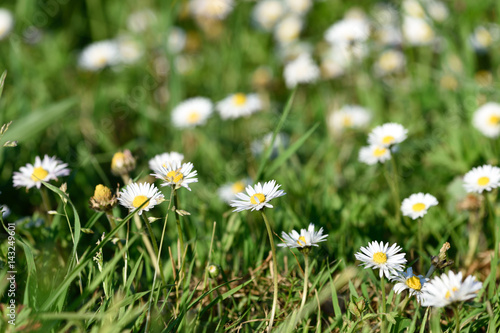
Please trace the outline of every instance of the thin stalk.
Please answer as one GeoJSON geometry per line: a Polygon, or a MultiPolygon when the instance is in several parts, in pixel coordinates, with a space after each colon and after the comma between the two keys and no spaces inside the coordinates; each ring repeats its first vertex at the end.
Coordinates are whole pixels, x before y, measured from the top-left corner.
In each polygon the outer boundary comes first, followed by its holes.
{"type": "Polygon", "coordinates": [[[276,311],[278,296],[278,275],[277,264],[276,251],[274,243],[272,230],[268,220],[263,210],[262,211],[262,216],[264,220],[268,234],[270,242],[272,252],[273,268],[273,284],[274,290],[273,301],[269,324],[267,330],[270,333],[272,329],[274,318],[276,311]]]}
{"type": "Polygon", "coordinates": [[[47,190],[43,185],[40,189],[40,191],[42,199],[43,206],[44,206],[48,221],[48,223],[49,227],[51,225],[53,220],[53,216],[47,213],[51,210],[51,205],[47,190]]]}
{"type": "Polygon", "coordinates": [[[423,260],[424,256],[423,245],[422,226],[423,222],[422,218],[419,218],[417,222],[418,226],[417,237],[418,237],[418,241],[419,261],[419,265],[418,263],[419,268],[419,272],[423,272],[423,260]]]}
{"type": "Polygon", "coordinates": [[[399,195],[399,187],[398,182],[399,184],[398,177],[399,177],[398,172],[397,166],[394,154],[391,153],[391,163],[393,171],[393,175],[392,180],[393,178],[394,196],[394,202],[396,214],[395,215],[397,224],[400,225],[401,223],[401,212],[400,207],[401,203],[399,195]]]}
{"type": "Polygon", "coordinates": [[[386,303],[385,281],[385,279],[383,276],[381,279],[381,289],[382,301],[381,308],[382,312],[381,321],[381,332],[383,333],[386,331],[385,324],[386,303]]]}
{"type": "MultiPolygon", "coordinates": [[[[175,211],[177,229],[178,231],[179,239],[180,243],[181,251],[184,251],[184,243],[182,230],[181,225],[179,213],[178,215],[175,211]]],[[[175,189],[171,189],[174,191],[174,200],[175,210],[179,210],[179,203],[177,192],[175,189]]]]}
{"type": "Polygon", "coordinates": [[[304,253],[305,268],[304,273],[304,280],[303,295],[302,300],[299,311],[301,311],[303,308],[305,304],[307,296],[308,287],[309,267],[309,255],[304,253]]]}
{"type": "MultiPolygon", "coordinates": [[[[128,246],[126,250],[123,254],[124,260],[123,281],[124,285],[126,284],[128,273],[128,246]]],[[[114,216],[112,215],[111,210],[107,210],[105,213],[110,225],[111,229],[112,230],[116,228],[116,224],[114,220],[114,216]]],[[[123,246],[119,240],[117,243],[120,251],[123,249],[123,246]]]]}
{"type": "Polygon", "coordinates": [[[156,238],[154,235],[153,231],[147,218],[145,212],[142,213],[142,214],[144,221],[150,235],[151,240],[153,245],[153,248],[155,252],[155,263],[155,271],[159,270],[160,275],[164,286],[166,285],[164,276],[163,271],[162,262],[159,258],[159,253],[156,238]]]}
{"type": "Polygon", "coordinates": [[[455,324],[454,333],[459,333],[460,331],[460,321],[459,308],[458,306],[454,306],[453,308],[455,316],[455,324]]]}

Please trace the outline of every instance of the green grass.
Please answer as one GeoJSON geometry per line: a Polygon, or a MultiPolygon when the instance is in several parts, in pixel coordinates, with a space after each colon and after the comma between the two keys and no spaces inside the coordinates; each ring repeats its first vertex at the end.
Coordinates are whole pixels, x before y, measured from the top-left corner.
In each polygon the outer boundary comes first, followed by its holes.
{"type": "MultiPolygon", "coordinates": [[[[493,206],[467,212],[456,207],[466,197],[460,177],[477,165],[499,165],[500,143],[484,136],[472,126],[472,114],[485,101],[500,101],[499,68],[500,41],[495,42],[484,55],[474,52],[467,39],[477,25],[497,22],[500,8],[495,1],[446,2],[451,14],[445,22],[432,24],[441,41],[439,48],[402,46],[407,61],[405,71],[382,81],[371,68],[383,48],[370,39],[370,54],[341,77],[287,90],[282,75],[284,65],[271,33],[253,28],[250,15],[254,2],[238,1],[216,38],[203,31],[195,20],[183,14],[184,1],[124,1],[40,2],[27,0],[2,3],[17,19],[12,33],[0,42],[0,71],[8,71],[0,89],[0,124],[12,123],[0,142],[17,141],[17,147],[4,147],[0,152],[0,201],[12,210],[3,224],[16,223],[16,327],[8,324],[7,233],[2,231],[0,286],[2,316],[0,331],[17,332],[142,332],[148,327],[151,332],[255,332],[265,330],[272,304],[271,248],[260,212],[235,212],[217,196],[217,189],[223,184],[250,176],[255,182],[275,179],[287,194],[272,201],[274,208],[265,210],[279,244],[282,231],[298,230],[313,222],[330,236],[310,253],[309,291],[305,308],[299,309],[302,297],[304,260],[299,251],[277,248],[279,295],[274,327],[276,332],[379,332],[383,321],[385,332],[453,332],[456,326],[452,309],[423,308],[405,292],[395,295],[392,283],[386,282],[386,313],[382,313],[379,271],[363,270],[353,255],[373,240],[400,244],[416,271],[422,260],[424,276],[445,241],[451,244],[447,258],[454,260],[452,271],[474,276],[484,284],[476,299],[459,308],[460,332],[497,332],[500,325],[500,295],[498,272],[499,206],[496,189],[489,196],[493,206]],[[113,153],[129,148],[138,163],[130,178],[151,181],[148,159],[167,151],[182,152],[198,172],[198,182],[178,191],[180,207],[191,215],[180,216],[187,252],[179,251],[176,219],[169,187],[161,188],[167,201],[147,213],[159,219],[150,225],[159,244],[164,235],[160,257],[165,283],[155,273],[155,266],[143,240],[150,237],[146,228],[138,229],[132,214],[119,205],[112,210],[117,228],[111,228],[105,214],[91,211],[88,202],[97,184],[104,184],[113,190],[126,184],[109,170],[113,153]],[[87,44],[127,33],[127,15],[147,5],[157,12],[158,19],[147,32],[133,36],[145,50],[138,63],[88,73],[76,67],[79,53],[87,44]],[[269,101],[264,110],[244,119],[223,121],[215,112],[205,125],[180,131],[171,124],[171,110],[187,97],[204,96],[216,102],[237,91],[256,92],[269,101]],[[390,164],[369,166],[358,161],[358,153],[371,129],[386,122],[399,122],[410,132],[396,154],[397,171],[390,164]],[[47,215],[39,190],[12,187],[12,173],[42,155],[56,156],[69,165],[71,175],[43,185],[55,214],[47,215]],[[420,234],[417,222],[406,218],[396,222],[394,198],[384,173],[393,175],[397,173],[400,200],[418,192],[431,193],[440,201],[423,219],[420,234]],[[334,136],[327,127],[327,117],[331,110],[346,104],[359,104],[373,111],[369,128],[334,136]],[[251,142],[271,132],[288,134],[290,143],[275,158],[269,150],[257,157],[251,153],[251,142]],[[182,28],[199,43],[176,57],[167,52],[166,39],[172,25],[182,28]],[[252,83],[253,72],[260,66],[268,66],[273,76],[265,88],[252,83]],[[31,25],[43,32],[40,42],[28,44],[22,34],[31,25]],[[466,264],[472,229],[479,229],[479,246],[466,264]],[[452,75],[458,81],[456,90],[448,90],[439,85],[443,75],[452,75]],[[193,65],[188,73],[180,72],[175,64],[181,56],[193,65]],[[480,70],[490,71],[492,80],[482,85],[474,76],[480,70]],[[220,274],[210,278],[206,269],[210,263],[219,266],[220,274]],[[463,69],[454,72],[450,67],[452,55],[460,60],[463,69]],[[426,255],[420,258],[417,252],[420,235],[426,255]],[[102,272],[93,259],[102,250],[102,272]],[[67,182],[66,192],[58,187],[67,182]]],[[[339,1],[317,1],[309,13],[300,39],[312,43],[314,60],[320,60],[320,51],[326,47],[323,32],[355,5],[369,13],[374,2],[360,0],[352,4],[339,1]]]]}

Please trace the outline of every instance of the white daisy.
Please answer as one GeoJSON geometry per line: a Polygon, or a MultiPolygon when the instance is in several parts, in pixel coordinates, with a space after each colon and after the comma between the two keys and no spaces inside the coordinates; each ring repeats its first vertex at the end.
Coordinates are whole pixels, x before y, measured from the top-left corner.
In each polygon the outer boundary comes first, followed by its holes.
{"type": "Polygon", "coordinates": [[[264,0],[258,2],[254,7],[252,14],[252,19],[256,22],[258,26],[268,31],[273,28],[278,20],[282,17],[285,12],[285,6],[281,0],[264,0]]]}
{"type": "Polygon", "coordinates": [[[191,98],[184,101],[175,107],[172,111],[172,121],[174,125],[179,128],[187,128],[205,124],[207,120],[213,111],[213,107],[212,103],[208,98],[200,97],[194,97],[196,98],[191,98]]]}
{"type": "Polygon", "coordinates": [[[189,184],[196,182],[198,182],[197,175],[197,171],[193,169],[193,164],[189,162],[181,165],[181,161],[171,161],[173,162],[166,165],[160,166],[156,173],[150,174],[163,181],[162,186],[170,186],[175,189],[179,189],[180,187],[184,187],[191,191],[189,184]]]}
{"type": "Polygon", "coordinates": [[[191,0],[189,4],[190,10],[194,16],[210,19],[222,20],[232,11],[234,4],[233,0],[191,0]]]}
{"type": "Polygon", "coordinates": [[[405,16],[403,20],[403,24],[402,28],[403,34],[405,41],[411,45],[419,46],[422,45],[427,45],[433,42],[435,38],[435,34],[433,30],[426,20],[422,18],[415,17],[409,16],[405,16]]]}
{"type": "Polygon", "coordinates": [[[296,15],[289,15],[280,20],[280,22],[274,27],[274,37],[278,43],[283,44],[289,44],[297,40],[303,27],[303,20],[300,16],[296,15]]]}
{"type": "Polygon", "coordinates": [[[422,6],[419,1],[415,0],[404,0],[402,3],[402,7],[404,11],[404,13],[412,17],[420,18],[424,18],[426,15],[424,8],[422,6]]]}
{"type": "Polygon", "coordinates": [[[127,17],[127,28],[131,31],[138,33],[144,32],[146,30],[152,25],[156,22],[157,18],[155,12],[150,9],[145,9],[140,11],[134,12],[127,17]]]}
{"type": "Polygon", "coordinates": [[[484,135],[491,138],[497,138],[500,134],[500,104],[492,102],[490,102],[483,105],[474,113],[473,118],[473,125],[484,135]]]}
{"type": "Polygon", "coordinates": [[[429,194],[420,193],[416,193],[411,195],[410,197],[403,200],[401,206],[401,210],[404,216],[408,216],[415,220],[416,219],[424,216],[429,208],[438,204],[437,199],[433,196],[429,194]]]}
{"type": "Polygon", "coordinates": [[[262,109],[262,104],[261,100],[257,94],[251,94],[235,93],[218,102],[216,105],[216,109],[217,109],[222,119],[233,119],[248,116],[262,109]]]}
{"type": "Polygon", "coordinates": [[[411,267],[408,267],[406,271],[398,272],[397,274],[390,277],[391,282],[398,281],[393,287],[394,291],[398,294],[407,289],[408,289],[410,296],[415,296],[420,304],[422,300],[422,296],[424,292],[424,286],[428,280],[424,276],[420,275],[415,275],[411,267]]]}
{"type": "Polygon", "coordinates": [[[401,51],[395,50],[387,50],[382,53],[377,60],[374,65],[374,70],[377,75],[382,76],[400,72],[404,69],[406,62],[405,56],[401,51]]]}
{"type": "Polygon", "coordinates": [[[490,191],[500,186],[500,168],[495,166],[487,165],[482,166],[473,168],[472,170],[465,174],[464,179],[464,185],[465,190],[469,193],[481,193],[484,191],[490,191]]]}
{"type": "Polygon", "coordinates": [[[184,158],[184,155],[173,151],[169,153],[164,153],[156,155],[151,159],[149,161],[149,167],[152,171],[157,172],[161,169],[162,166],[166,166],[170,164],[174,164],[181,163],[184,158]]]}
{"type": "Polygon", "coordinates": [[[358,43],[363,42],[367,40],[370,34],[370,27],[368,22],[365,18],[354,17],[352,18],[346,18],[339,21],[334,24],[327,29],[324,35],[326,41],[332,44],[347,44],[358,43]]]}
{"type": "Polygon", "coordinates": [[[177,54],[179,53],[185,48],[187,40],[187,36],[186,32],[182,29],[174,26],[175,27],[170,27],[170,30],[168,34],[167,43],[167,48],[170,53],[177,54]]]}
{"type": "Polygon", "coordinates": [[[288,88],[293,88],[297,85],[301,83],[310,83],[315,82],[319,78],[320,72],[319,68],[314,62],[309,54],[302,54],[294,60],[290,62],[285,66],[284,73],[285,83],[288,88]]]}
{"type": "Polygon", "coordinates": [[[13,177],[13,183],[14,187],[25,187],[28,189],[35,186],[39,189],[41,186],[43,181],[57,180],[61,176],[68,176],[71,170],[67,168],[68,164],[62,162],[55,157],[50,157],[45,155],[42,161],[37,155],[34,165],[30,164],[20,168],[20,172],[14,172],[13,177]]]}
{"type": "Polygon", "coordinates": [[[130,64],[137,62],[142,56],[144,52],[142,45],[137,41],[127,36],[122,36],[117,39],[117,43],[119,54],[119,63],[130,64]]]}
{"type": "Polygon", "coordinates": [[[476,277],[468,276],[462,283],[462,273],[460,272],[456,274],[449,270],[448,274],[444,273],[439,277],[435,277],[430,281],[426,283],[424,293],[422,296],[422,306],[444,307],[455,302],[460,302],[475,298],[477,296],[477,292],[482,288],[482,282],[476,281],[476,277]]]}
{"type": "Polygon", "coordinates": [[[446,20],[449,16],[449,11],[447,7],[443,2],[431,0],[432,1],[427,1],[425,5],[426,7],[427,12],[432,19],[438,22],[442,22],[446,20]]]}
{"type": "Polygon", "coordinates": [[[283,190],[279,190],[280,185],[276,184],[275,180],[266,182],[262,186],[260,182],[252,187],[251,185],[247,186],[246,190],[247,194],[243,193],[236,194],[237,199],[231,201],[230,206],[236,208],[232,211],[237,212],[245,210],[260,210],[265,207],[272,208],[274,207],[268,202],[275,198],[282,196],[286,194],[283,190]]]}
{"type": "Polygon", "coordinates": [[[297,247],[301,248],[315,246],[317,247],[319,242],[326,241],[327,235],[323,235],[323,228],[320,228],[319,231],[314,231],[315,227],[314,224],[310,223],[308,229],[301,229],[300,234],[294,230],[289,234],[282,232],[282,237],[285,242],[277,245],[281,247],[297,248],[297,247]]]}
{"type": "Polygon", "coordinates": [[[359,152],[358,160],[369,165],[373,165],[379,162],[383,163],[391,158],[391,153],[389,148],[381,146],[375,145],[366,146],[361,148],[359,152]]]}
{"type": "Polygon", "coordinates": [[[388,279],[392,275],[404,270],[404,264],[406,264],[405,253],[397,253],[402,250],[397,244],[393,244],[389,249],[389,243],[384,244],[383,242],[378,243],[375,241],[369,243],[367,247],[361,247],[361,251],[355,254],[356,259],[363,262],[359,265],[365,265],[365,268],[380,269],[380,279],[384,274],[388,279]]]}
{"type": "Polygon", "coordinates": [[[487,26],[479,26],[475,28],[473,33],[470,35],[469,40],[471,44],[475,50],[481,52],[486,50],[498,39],[499,35],[499,30],[498,26],[494,25],[489,25],[487,26]]]}
{"type": "Polygon", "coordinates": [[[78,62],[79,67],[86,70],[93,71],[97,71],[102,69],[108,66],[112,66],[118,64],[120,60],[120,51],[117,42],[112,40],[104,40],[88,45],[81,53],[78,62]]]}
{"type": "Polygon", "coordinates": [[[2,8],[0,8],[0,40],[4,39],[10,32],[12,29],[14,25],[14,18],[12,14],[9,10],[2,8]]]}
{"type": "Polygon", "coordinates": [[[145,203],[149,198],[149,200],[138,212],[139,215],[141,215],[143,211],[147,211],[160,203],[164,201],[164,197],[159,190],[159,189],[154,186],[154,184],[144,183],[131,183],[121,190],[118,199],[119,203],[123,206],[127,208],[131,211],[133,211],[145,203]]]}
{"type": "Polygon", "coordinates": [[[345,129],[349,128],[353,128],[357,129],[366,127],[370,121],[372,117],[371,112],[365,108],[361,106],[355,105],[344,105],[341,109],[334,111],[329,115],[328,120],[328,125],[331,130],[335,133],[341,132],[345,129]]]}
{"type": "Polygon", "coordinates": [[[383,45],[394,46],[402,44],[403,38],[402,33],[399,27],[391,24],[385,24],[378,27],[375,33],[375,37],[377,42],[381,43],[383,45]]]}
{"type": "Polygon", "coordinates": [[[229,204],[230,204],[232,200],[236,199],[236,194],[243,192],[245,189],[245,187],[251,184],[251,180],[247,178],[248,179],[244,179],[234,182],[227,183],[221,186],[217,191],[220,198],[225,202],[229,204]]]}
{"type": "Polygon", "coordinates": [[[285,2],[289,10],[294,13],[299,15],[303,15],[307,13],[312,6],[312,0],[285,0],[285,2]]]}
{"type": "Polygon", "coordinates": [[[396,123],[387,123],[373,129],[369,135],[368,140],[369,144],[374,145],[385,147],[389,147],[400,143],[406,139],[407,137],[408,130],[401,125],[396,123]]]}

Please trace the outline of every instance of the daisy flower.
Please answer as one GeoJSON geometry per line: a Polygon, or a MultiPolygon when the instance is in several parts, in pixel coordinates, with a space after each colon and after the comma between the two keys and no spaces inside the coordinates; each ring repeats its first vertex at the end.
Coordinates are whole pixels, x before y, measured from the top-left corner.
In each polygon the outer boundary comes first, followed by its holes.
{"type": "Polygon", "coordinates": [[[197,171],[193,169],[193,164],[189,162],[190,163],[183,163],[182,166],[180,161],[172,161],[172,163],[167,164],[160,167],[156,172],[151,175],[165,182],[160,185],[165,186],[170,186],[175,189],[179,189],[180,187],[184,187],[191,191],[189,184],[199,181],[196,177],[197,171]]]}
{"type": "Polygon", "coordinates": [[[370,32],[370,27],[366,19],[358,17],[353,17],[351,18],[346,18],[339,21],[334,24],[327,29],[324,36],[326,41],[332,44],[350,44],[358,42],[363,42],[367,40],[369,36],[370,32]]]}
{"type": "Polygon", "coordinates": [[[319,77],[320,71],[318,67],[314,62],[309,54],[305,53],[299,56],[294,60],[290,62],[285,66],[284,73],[285,83],[288,88],[293,88],[297,85],[301,83],[312,83],[316,81],[319,77]]]}
{"type": "Polygon", "coordinates": [[[235,93],[218,102],[216,105],[216,108],[220,115],[222,119],[233,119],[241,117],[248,116],[262,109],[262,102],[257,94],[251,94],[235,93]]]}
{"type": "Polygon", "coordinates": [[[391,153],[389,148],[383,146],[373,145],[368,146],[360,148],[358,160],[369,165],[373,165],[379,162],[383,163],[391,158],[391,153]]]}
{"type": "Polygon", "coordinates": [[[244,179],[235,182],[227,183],[221,186],[217,191],[220,198],[225,202],[229,204],[230,204],[232,200],[236,199],[236,195],[244,191],[246,186],[250,185],[252,180],[248,179],[244,179]]]}
{"type": "Polygon", "coordinates": [[[145,9],[131,13],[127,19],[127,28],[131,31],[137,33],[141,33],[148,29],[152,25],[157,22],[157,18],[155,12],[150,9],[145,9]]]}
{"type": "Polygon", "coordinates": [[[245,210],[260,210],[265,207],[272,208],[274,207],[268,202],[275,198],[282,196],[286,194],[283,190],[278,190],[281,185],[277,184],[274,180],[262,184],[260,182],[252,187],[251,185],[247,186],[246,190],[247,194],[243,193],[239,193],[236,195],[237,199],[231,201],[230,206],[234,207],[234,212],[237,212],[245,210]]]}
{"type": "Polygon", "coordinates": [[[331,113],[328,119],[328,123],[329,127],[334,133],[341,132],[347,128],[363,128],[367,126],[370,121],[372,117],[370,112],[365,108],[361,106],[355,105],[344,105],[342,108],[331,113]]]}
{"type": "Polygon", "coordinates": [[[40,190],[43,181],[57,180],[61,176],[68,176],[71,170],[67,168],[68,164],[62,162],[55,157],[50,157],[45,155],[42,161],[37,155],[34,165],[30,164],[20,168],[20,172],[14,172],[13,179],[13,187],[25,187],[28,189],[35,186],[40,190]]]}
{"type": "Polygon", "coordinates": [[[10,32],[12,29],[14,25],[14,18],[12,14],[9,10],[2,8],[0,8],[0,40],[4,39],[10,32]]]}
{"type": "Polygon", "coordinates": [[[428,209],[432,206],[437,206],[438,202],[436,198],[430,194],[418,193],[412,195],[408,198],[404,199],[401,205],[401,210],[404,216],[408,216],[415,220],[416,219],[422,217],[426,214],[428,209]]]}
{"type": "Polygon", "coordinates": [[[309,10],[312,6],[312,0],[285,0],[285,2],[287,6],[290,11],[299,15],[303,15],[309,11],[309,10]]]}
{"type": "Polygon", "coordinates": [[[498,26],[494,25],[487,26],[479,26],[474,29],[474,32],[470,35],[469,40],[474,49],[479,52],[483,52],[489,48],[499,37],[499,30],[498,26]]]}
{"type": "Polygon", "coordinates": [[[281,19],[279,23],[275,26],[274,31],[274,37],[278,43],[286,45],[290,44],[298,39],[301,31],[304,25],[303,20],[300,16],[291,14],[281,19]]]}
{"type": "Polygon", "coordinates": [[[110,40],[105,40],[88,45],[81,53],[78,62],[79,67],[86,70],[91,71],[97,71],[109,66],[115,65],[119,63],[120,59],[120,50],[116,41],[110,40]]]}
{"type": "Polygon", "coordinates": [[[500,104],[492,102],[490,102],[483,105],[474,113],[473,120],[473,125],[484,135],[491,138],[497,138],[500,134],[500,104]]]}
{"type": "Polygon", "coordinates": [[[396,274],[404,269],[404,264],[406,264],[405,253],[397,253],[402,250],[397,244],[393,244],[389,249],[389,243],[384,244],[383,242],[378,243],[374,241],[368,244],[368,247],[361,247],[361,251],[355,254],[356,259],[363,262],[359,265],[365,265],[365,268],[380,269],[380,278],[382,278],[384,274],[388,279],[392,275],[396,274]]]}
{"type": "Polygon", "coordinates": [[[403,70],[406,63],[405,55],[401,51],[393,50],[387,50],[380,55],[378,59],[374,65],[374,70],[377,75],[382,76],[400,72],[403,70]]]}
{"type": "Polygon", "coordinates": [[[474,168],[464,175],[464,185],[465,190],[469,193],[481,193],[484,191],[490,191],[500,185],[500,168],[494,166],[488,165],[484,165],[479,167],[474,168]]]}
{"type": "Polygon", "coordinates": [[[160,192],[153,184],[145,183],[131,183],[121,190],[118,200],[121,205],[127,208],[131,211],[133,211],[145,203],[149,198],[149,201],[137,212],[140,216],[143,211],[147,211],[160,203],[164,200],[164,196],[160,192]]]}
{"type": "Polygon", "coordinates": [[[395,284],[393,290],[398,294],[405,290],[409,291],[410,296],[415,296],[420,304],[422,300],[422,296],[424,292],[424,284],[429,280],[421,275],[415,275],[411,267],[409,267],[406,271],[398,272],[397,274],[390,277],[391,282],[397,281],[398,283],[395,284]]]}
{"type": "Polygon", "coordinates": [[[149,167],[152,171],[156,172],[161,169],[162,166],[166,166],[170,164],[172,164],[181,163],[184,158],[184,155],[173,151],[169,153],[166,152],[161,154],[156,155],[151,159],[149,161],[149,167]]]}
{"type": "Polygon", "coordinates": [[[418,46],[423,45],[427,45],[433,42],[435,38],[435,34],[431,27],[426,20],[422,18],[409,16],[405,16],[403,20],[403,24],[402,28],[403,34],[405,41],[412,45],[418,46]]]}
{"type": "Polygon", "coordinates": [[[476,277],[469,276],[462,282],[462,273],[460,272],[456,274],[449,270],[448,274],[444,273],[439,277],[436,277],[427,283],[426,282],[426,287],[422,296],[422,306],[444,307],[453,303],[464,301],[475,298],[477,296],[477,292],[482,288],[482,282],[476,281],[476,277]]]}
{"type": "Polygon", "coordinates": [[[213,109],[212,102],[208,98],[200,97],[194,97],[196,98],[191,98],[184,101],[175,107],[172,111],[172,121],[175,126],[179,128],[188,128],[197,126],[205,124],[207,120],[212,113],[213,109]]]}
{"type": "Polygon", "coordinates": [[[289,234],[282,232],[282,237],[285,242],[277,245],[281,247],[297,248],[301,248],[315,246],[317,247],[319,242],[326,241],[327,235],[323,235],[323,228],[320,228],[319,231],[314,231],[315,227],[314,224],[310,223],[308,229],[301,229],[300,234],[294,230],[289,234]]]}
{"type": "Polygon", "coordinates": [[[194,16],[209,19],[223,20],[232,10],[234,5],[233,0],[190,0],[189,7],[194,16]]]}
{"type": "Polygon", "coordinates": [[[258,2],[254,7],[252,14],[252,19],[256,22],[258,26],[268,31],[273,28],[278,20],[282,17],[285,12],[285,7],[281,0],[264,0],[258,2]]]}
{"type": "Polygon", "coordinates": [[[127,36],[122,36],[116,40],[119,53],[119,62],[126,64],[132,64],[136,62],[141,58],[144,53],[144,49],[142,45],[137,41],[127,36]]]}
{"type": "Polygon", "coordinates": [[[170,29],[167,40],[167,48],[170,53],[177,54],[181,52],[185,47],[187,43],[187,35],[185,31],[181,28],[173,26],[170,29]]]}
{"type": "Polygon", "coordinates": [[[401,125],[396,123],[387,123],[373,129],[371,133],[369,134],[368,139],[369,144],[373,145],[377,145],[383,147],[389,147],[396,144],[400,143],[406,139],[408,130],[401,125]]]}

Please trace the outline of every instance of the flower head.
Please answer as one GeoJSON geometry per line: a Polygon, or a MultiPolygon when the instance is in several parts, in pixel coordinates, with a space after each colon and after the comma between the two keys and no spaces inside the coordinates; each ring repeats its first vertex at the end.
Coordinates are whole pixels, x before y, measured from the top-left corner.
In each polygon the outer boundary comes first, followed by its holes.
{"type": "Polygon", "coordinates": [[[252,187],[251,185],[247,186],[246,190],[247,194],[243,193],[236,194],[237,199],[231,201],[230,205],[235,208],[233,212],[237,212],[245,210],[260,210],[265,207],[272,208],[274,207],[268,202],[275,198],[282,196],[286,194],[283,190],[279,190],[280,185],[273,180],[266,182],[262,186],[260,182],[252,187]]]}
{"type": "Polygon", "coordinates": [[[250,185],[251,184],[251,180],[247,178],[248,179],[243,179],[235,182],[227,183],[221,186],[217,191],[220,198],[224,201],[229,204],[232,200],[236,199],[236,195],[244,191],[246,186],[250,185]]]}
{"type": "Polygon", "coordinates": [[[409,267],[406,271],[398,272],[390,277],[391,281],[399,281],[394,286],[394,291],[398,294],[407,289],[408,289],[410,295],[416,297],[418,302],[421,302],[423,293],[423,288],[428,279],[427,279],[421,275],[415,275],[411,267],[409,267]]]}
{"type": "Polygon", "coordinates": [[[368,146],[360,148],[358,159],[362,162],[371,165],[378,163],[378,162],[383,163],[391,158],[391,153],[389,148],[383,146],[373,145],[368,146]]]}
{"type": "Polygon", "coordinates": [[[365,265],[365,268],[380,269],[380,279],[384,274],[388,279],[392,275],[396,274],[404,269],[403,265],[406,264],[405,253],[397,253],[401,251],[401,247],[394,243],[390,248],[388,243],[384,244],[383,242],[378,243],[375,241],[369,243],[367,247],[361,247],[361,252],[356,252],[355,258],[363,263],[359,265],[365,265]]]}
{"type": "Polygon", "coordinates": [[[422,217],[426,214],[428,209],[432,206],[436,206],[438,203],[437,199],[433,196],[429,194],[420,193],[416,193],[405,199],[403,201],[401,205],[401,210],[404,216],[408,216],[415,220],[416,219],[422,217]]]}
{"type": "Polygon", "coordinates": [[[331,44],[350,44],[358,42],[363,42],[367,40],[369,36],[370,32],[370,28],[367,20],[361,17],[353,17],[351,18],[346,18],[339,21],[334,24],[327,29],[324,36],[327,42],[331,44]]]}
{"type": "Polygon", "coordinates": [[[43,181],[57,180],[61,176],[68,176],[71,170],[67,168],[68,164],[62,162],[55,157],[50,157],[45,155],[43,160],[36,156],[34,165],[30,164],[20,168],[20,172],[14,172],[13,179],[13,183],[14,187],[25,187],[28,189],[34,186],[40,188],[43,181]]]}
{"type": "Polygon", "coordinates": [[[462,282],[462,273],[460,272],[456,274],[449,270],[448,274],[444,273],[439,277],[434,278],[426,284],[422,298],[422,306],[444,307],[453,303],[460,302],[475,298],[477,296],[477,292],[482,288],[482,282],[476,281],[476,277],[469,276],[462,282]]]}
{"type": "Polygon", "coordinates": [[[374,66],[374,70],[377,75],[382,76],[389,75],[394,73],[401,72],[404,68],[406,61],[404,54],[400,51],[391,49],[383,52],[379,57],[374,66]]]}
{"type": "Polygon", "coordinates": [[[161,154],[156,155],[151,159],[149,161],[149,167],[152,171],[157,172],[161,169],[162,166],[166,166],[171,164],[182,163],[183,158],[184,160],[184,155],[173,151],[169,153],[166,152],[161,154]]]}
{"type": "Polygon", "coordinates": [[[317,243],[325,241],[328,235],[323,235],[323,228],[320,228],[319,231],[315,231],[314,224],[310,223],[308,229],[301,229],[300,234],[294,230],[289,234],[282,232],[282,237],[285,242],[277,245],[281,247],[298,248],[302,248],[314,246],[318,246],[317,243]]]}
{"type": "Polygon", "coordinates": [[[356,105],[344,105],[342,108],[331,113],[328,119],[328,124],[332,131],[336,133],[342,132],[344,129],[353,128],[363,128],[367,126],[370,121],[372,117],[370,111],[369,111],[363,107],[356,105]]]}
{"type": "Polygon", "coordinates": [[[189,184],[199,181],[196,177],[197,171],[193,169],[193,164],[189,162],[181,164],[181,161],[173,161],[173,162],[162,166],[151,175],[163,181],[162,186],[170,186],[174,189],[178,189],[184,187],[191,191],[189,184]]]}
{"type": "Polygon", "coordinates": [[[252,15],[253,20],[262,28],[266,30],[272,29],[276,23],[282,16],[285,12],[285,7],[281,0],[263,0],[256,3],[253,10],[252,15]]]}
{"type": "Polygon", "coordinates": [[[78,62],[79,66],[83,69],[90,71],[97,71],[102,69],[108,66],[117,65],[120,61],[120,51],[117,42],[112,40],[104,40],[88,45],[81,53],[78,62]]]}
{"type": "Polygon", "coordinates": [[[114,175],[124,175],[135,169],[136,161],[129,150],[127,148],[126,150],[117,152],[113,155],[111,163],[111,170],[114,175]]]}
{"type": "Polygon", "coordinates": [[[403,34],[405,41],[412,45],[418,46],[423,45],[427,45],[431,43],[435,40],[435,33],[432,28],[427,21],[423,18],[415,17],[406,15],[403,19],[403,24],[402,28],[403,34]]]}
{"type": "Polygon", "coordinates": [[[90,208],[96,211],[108,211],[113,208],[117,204],[117,200],[116,196],[112,194],[111,190],[107,187],[101,184],[100,184],[95,187],[94,195],[89,199],[90,208]]]}
{"type": "Polygon", "coordinates": [[[368,140],[369,144],[373,145],[377,145],[383,147],[389,147],[400,143],[404,141],[407,137],[408,130],[401,125],[396,123],[387,123],[373,129],[369,135],[368,140]]]}
{"type": "Polygon", "coordinates": [[[492,102],[490,102],[483,105],[474,113],[473,120],[473,125],[484,135],[491,138],[497,138],[500,134],[500,104],[492,102]]]}
{"type": "Polygon", "coordinates": [[[131,183],[124,188],[120,193],[118,200],[121,205],[127,208],[131,211],[133,211],[141,206],[137,214],[141,215],[143,211],[147,211],[160,203],[164,200],[164,196],[160,192],[153,184],[145,183],[131,183]]]}
{"type": "Polygon", "coordinates": [[[464,187],[467,192],[481,193],[484,191],[489,191],[500,186],[500,168],[494,166],[488,165],[484,165],[479,167],[475,167],[464,176],[464,187]]]}
{"type": "Polygon", "coordinates": [[[190,9],[194,16],[208,19],[223,20],[232,10],[234,5],[233,0],[191,0],[189,4],[190,5],[190,9]]]}
{"type": "Polygon", "coordinates": [[[293,88],[297,85],[301,83],[310,83],[314,82],[319,78],[320,72],[319,68],[314,62],[309,54],[305,53],[299,56],[294,60],[288,63],[285,67],[284,72],[284,76],[287,88],[293,88]]]}
{"type": "Polygon", "coordinates": [[[280,20],[280,22],[275,26],[274,31],[274,37],[279,44],[283,45],[289,45],[298,39],[301,31],[304,25],[303,20],[300,16],[292,14],[286,16],[280,20]]]}
{"type": "Polygon", "coordinates": [[[233,119],[248,116],[262,109],[262,102],[257,94],[250,94],[236,93],[227,97],[216,104],[216,108],[218,111],[222,119],[233,119]]]}
{"type": "Polygon", "coordinates": [[[213,108],[212,102],[208,98],[200,97],[194,97],[196,98],[191,98],[184,101],[175,107],[172,111],[172,120],[175,127],[182,128],[188,128],[197,126],[205,124],[210,115],[212,114],[213,108]]]}
{"type": "Polygon", "coordinates": [[[0,8],[0,40],[4,39],[10,32],[12,29],[14,25],[14,18],[12,14],[9,10],[2,8],[0,8]]]}

